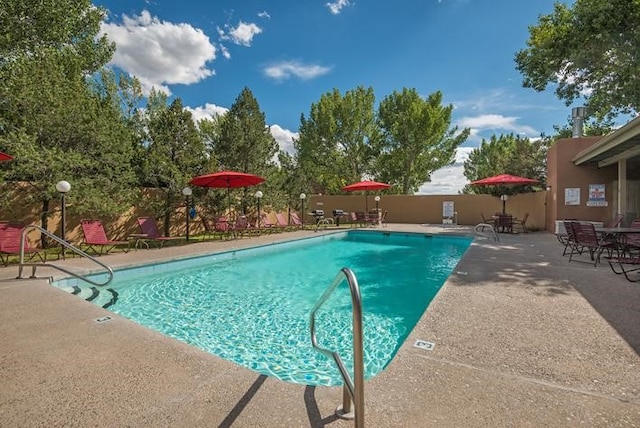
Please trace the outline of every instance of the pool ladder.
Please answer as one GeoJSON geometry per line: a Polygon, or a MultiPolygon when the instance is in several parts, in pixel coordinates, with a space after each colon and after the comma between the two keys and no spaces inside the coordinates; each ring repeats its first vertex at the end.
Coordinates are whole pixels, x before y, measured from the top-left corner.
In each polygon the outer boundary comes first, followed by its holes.
{"type": "Polygon", "coordinates": [[[337,366],[344,381],[343,392],[343,402],[336,410],[336,415],[344,419],[354,419],[354,427],[359,428],[364,428],[364,367],[363,344],[362,311],[362,302],[357,279],[352,271],[347,268],[342,268],[333,281],[320,298],[310,313],[310,327],[312,346],[322,354],[333,359],[337,366]],[[342,283],[346,279],[351,293],[353,320],[353,332],[354,380],[352,380],[341,358],[338,353],[319,346],[317,342],[315,330],[315,315],[318,310],[328,299],[334,290],[342,283]],[[351,409],[352,402],[354,409],[352,413],[351,409]]]}
{"type": "Polygon", "coordinates": [[[50,267],[56,269],[83,281],[96,286],[107,286],[112,280],[114,274],[112,268],[83,251],[79,248],[60,238],[47,230],[35,225],[30,225],[25,227],[21,234],[21,239],[19,261],[18,279],[22,278],[23,268],[29,265],[32,269],[31,278],[36,278],[36,267],[50,267]],[[101,283],[92,280],[82,275],[75,273],[64,267],[50,263],[45,262],[41,263],[25,263],[24,250],[28,232],[32,230],[38,230],[42,234],[52,239],[61,245],[63,249],[68,249],[81,256],[91,260],[105,269],[107,276],[106,281],[101,283]]]}

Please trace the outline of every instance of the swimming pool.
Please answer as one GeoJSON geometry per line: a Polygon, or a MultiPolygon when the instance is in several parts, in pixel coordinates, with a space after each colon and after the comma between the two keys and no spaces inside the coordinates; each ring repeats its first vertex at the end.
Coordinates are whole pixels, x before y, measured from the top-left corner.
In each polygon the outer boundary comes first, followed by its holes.
{"type": "MultiPolygon", "coordinates": [[[[341,385],[342,381],[334,363],[310,347],[309,312],[342,267],[349,267],[358,278],[363,302],[365,377],[370,379],[385,368],[473,240],[467,237],[364,231],[348,231],[311,238],[130,269],[116,271],[113,282],[108,287],[117,298],[108,310],[258,372],[287,381],[311,385],[341,385]]],[[[322,346],[339,352],[348,368],[352,370],[352,331],[351,301],[346,283],[340,286],[317,315],[317,337],[322,346]]],[[[67,289],[73,286],[86,287],[70,280],[58,282],[56,286],[67,289]]],[[[103,306],[104,300],[98,297],[92,301],[103,306]]]]}

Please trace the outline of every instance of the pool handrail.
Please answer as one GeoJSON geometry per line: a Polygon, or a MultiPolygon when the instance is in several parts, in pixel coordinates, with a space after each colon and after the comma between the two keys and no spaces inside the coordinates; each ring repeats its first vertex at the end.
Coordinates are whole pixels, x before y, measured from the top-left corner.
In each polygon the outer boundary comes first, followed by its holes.
{"type": "Polygon", "coordinates": [[[485,238],[493,238],[495,242],[499,243],[500,241],[494,225],[493,225],[486,223],[480,223],[475,226],[475,232],[479,235],[485,238]],[[489,234],[485,233],[484,231],[485,227],[489,229],[491,233],[489,234]]]}
{"type": "Polygon", "coordinates": [[[22,273],[25,266],[32,266],[32,272],[31,278],[36,278],[36,267],[50,267],[56,269],[83,281],[96,286],[106,286],[112,281],[114,274],[111,267],[101,262],[92,256],[83,251],[79,248],[60,238],[45,229],[35,225],[28,225],[23,229],[21,233],[19,263],[18,279],[22,279],[22,273]],[[27,233],[32,230],[37,230],[41,233],[59,243],[63,249],[69,249],[83,257],[86,257],[102,267],[107,271],[107,280],[102,283],[97,282],[90,279],[85,276],[75,273],[65,267],[50,263],[45,262],[41,263],[24,263],[24,251],[27,233]]]}
{"type": "Polygon", "coordinates": [[[345,267],[341,269],[333,281],[320,298],[310,313],[310,327],[312,346],[322,354],[334,360],[344,381],[343,394],[343,404],[337,408],[336,415],[346,419],[354,418],[355,428],[364,428],[364,364],[363,341],[362,312],[362,304],[360,291],[356,276],[350,269],[345,267]],[[352,302],[353,324],[354,381],[352,380],[338,353],[319,346],[317,341],[315,329],[315,315],[318,309],[324,304],[335,289],[346,279],[350,289],[352,302]],[[351,399],[354,405],[354,412],[351,414],[351,399]]]}

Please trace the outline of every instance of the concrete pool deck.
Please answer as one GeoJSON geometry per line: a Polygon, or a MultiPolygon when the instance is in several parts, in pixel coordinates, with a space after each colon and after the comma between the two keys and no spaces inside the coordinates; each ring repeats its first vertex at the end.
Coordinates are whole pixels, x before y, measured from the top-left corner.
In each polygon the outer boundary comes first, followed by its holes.
{"type": "MultiPolygon", "coordinates": [[[[476,239],[387,369],[365,384],[365,424],[369,427],[640,427],[640,283],[634,284],[611,272],[608,264],[569,263],[554,235],[544,232],[524,234],[500,234],[501,241],[476,239]],[[433,351],[413,347],[417,339],[435,343],[433,351]]],[[[333,412],[342,399],[341,387],[313,387],[291,384],[266,377],[138,325],[49,285],[46,277],[60,274],[39,268],[38,279],[15,280],[17,265],[0,268],[0,427],[63,426],[142,427],[352,427],[354,422],[337,419],[333,412]],[[109,322],[95,322],[106,315],[112,316],[109,322]]],[[[114,268],[315,235],[313,231],[297,231],[226,242],[216,241],[102,256],[100,260],[114,268]]],[[[432,233],[471,233],[473,228],[391,224],[384,230],[432,233]]],[[[88,270],[90,261],[72,257],[57,264],[88,270]]]]}

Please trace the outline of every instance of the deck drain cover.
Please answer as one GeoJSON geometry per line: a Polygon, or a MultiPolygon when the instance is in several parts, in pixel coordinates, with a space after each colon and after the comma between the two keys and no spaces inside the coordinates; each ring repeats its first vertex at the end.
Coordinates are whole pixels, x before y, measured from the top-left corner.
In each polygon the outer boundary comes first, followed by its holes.
{"type": "Polygon", "coordinates": [[[414,347],[425,350],[429,350],[430,351],[434,349],[435,345],[435,343],[423,340],[416,340],[415,344],[414,342],[414,347]]]}
{"type": "Polygon", "coordinates": [[[102,323],[110,321],[112,318],[109,316],[105,316],[96,319],[94,320],[98,323],[102,323]]]}

